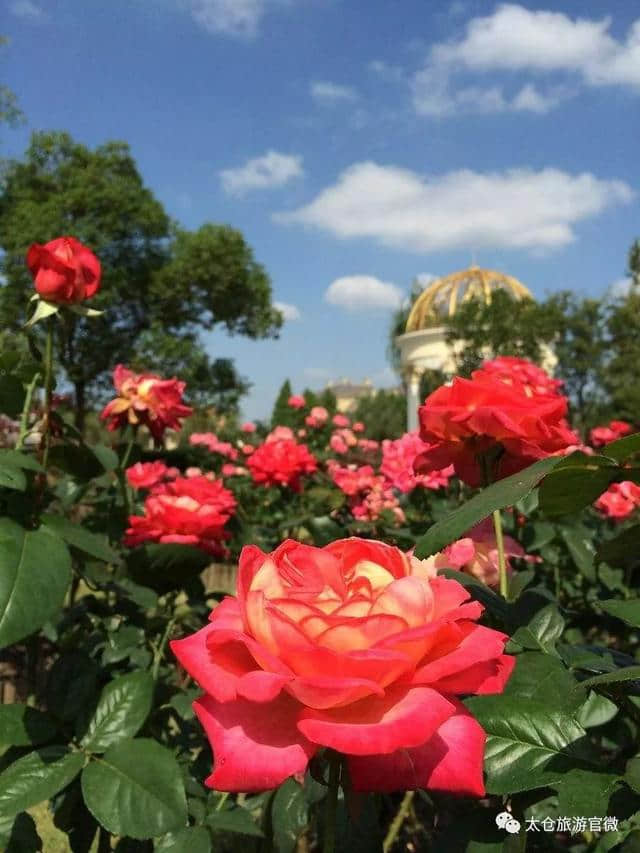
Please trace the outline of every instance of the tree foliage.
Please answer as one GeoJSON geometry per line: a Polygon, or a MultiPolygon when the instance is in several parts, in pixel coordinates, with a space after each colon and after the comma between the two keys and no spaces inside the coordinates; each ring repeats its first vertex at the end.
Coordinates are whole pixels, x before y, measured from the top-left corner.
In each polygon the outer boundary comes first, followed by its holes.
{"type": "Polygon", "coordinates": [[[4,251],[1,268],[7,282],[0,290],[0,318],[5,328],[16,330],[23,324],[32,284],[23,260],[30,242],[45,242],[63,234],[73,234],[98,255],[103,267],[102,286],[91,306],[105,311],[100,318],[87,319],[67,313],[64,324],[58,325],[57,346],[66,377],[74,386],[80,418],[88,402],[95,397],[113,365],[136,357],[147,368],[170,374],[176,361],[183,368],[182,379],[202,388],[200,378],[213,369],[199,339],[197,331],[222,325],[230,332],[257,338],[276,334],[283,318],[272,306],[270,280],[239,232],[229,227],[207,223],[194,232],[185,231],[170,220],[159,201],[145,185],[126,143],[109,141],[92,151],[63,132],[35,133],[23,160],[9,163],[0,197],[0,245],[4,251]],[[192,366],[195,374],[185,374],[192,366]]]}
{"type": "Polygon", "coordinates": [[[373,394],[361,397],[358,401],[352,420],[362,422],[366,425],[367,437],[379,441],[385,438],[399,438],[406,430],[406,400],[404,394],[392,389],[380,389],[373,394]]]}

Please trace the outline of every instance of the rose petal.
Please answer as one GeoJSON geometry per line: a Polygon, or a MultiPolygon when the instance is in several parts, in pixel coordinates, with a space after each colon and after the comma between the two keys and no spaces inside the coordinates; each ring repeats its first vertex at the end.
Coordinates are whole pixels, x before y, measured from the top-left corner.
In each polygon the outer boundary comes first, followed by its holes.
{"type": "Polygon", "coordinates": [[[383,697],[370,697],[341,708],[322,711],[306,709],[301,713],[298,728],[311,741],[334,749],[342,753],[355,755],[386,754],[403,747],[416,746],[425,742],[444,720],[453,714],[453,704],[442,695],[428,688],[408,688],[400,686],[389,688],[383,697]]]}
{"type": "Polygon", "coordinates": [[[502,693],[515,665],[515,657],[508,655],[501,655],[498,658],[477,663],[464,670],[443,678],[430,685],[434,688],[445,693],[458,694],[483,694],[502,693]]]}
{"type": "Polygon", "coordinates": [[[508,638],[506,634],[472,623],[464,623],[458,627],[462,632],[458,637],[454,637],[441,648],[434,647],[429,654],[440,655],[434,659],[428,660],[416,670],[411,683],[418,684],[432,684],[446,677],[467,669],[473,664],[496,659],[502,655],[505,643],[508,638]]]}
{"type": "Polygon", "coordinates": [[[283,693],[270,703],[258,704],[241,699],[232,702],[220,703],[210,696],[204,696],[193,703],[194,710],[205,730],[214,754],[214,770],[205,781],[206,785],[219,791],[234,791],[253,792],[275,788],[291,775],[305,772],[310,758],[316,753],[317,747],[306,739],[296,727],[300,705],[283,693]]]}
{"type": "Polygon", "coordinates": [[[388,792],[421,788],[479,797],[485,794],[482,772],[484,749],[486,735],[479,723],[468,713],[460,703],[455,702],[456,712],[443,723],[432,737],[421,746],[398,750],[390,755],[350,756],[348,760],[350,778],[355,791],[373,791],[388,792]]]}
{"type": "Polygon", "coordinates": [[[304,706],[317,709],[324,709],[349,704],[370,695],[385,695],[382,687],[375,682],[367,679],[345,678],[340,678],[328,676],[318,676],[309,678],[295,678],[288,683],[287,691],[299,701],[304,706]]]}

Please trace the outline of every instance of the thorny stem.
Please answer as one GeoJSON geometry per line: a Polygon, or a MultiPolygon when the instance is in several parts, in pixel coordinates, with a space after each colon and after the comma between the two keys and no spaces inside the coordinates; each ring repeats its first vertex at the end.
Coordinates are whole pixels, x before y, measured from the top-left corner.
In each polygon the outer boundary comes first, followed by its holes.
{"type": "Polygon", "coordinates": [[[411,790],[406,792],[398,810],[389,828],[383,843],[383,853],[388,853],[391,849],[396,840],[402,826],[404,822],[411,810],[413,799],[415,795],[415,791],[411,790]]]}
{"type": "Polygon", "coordinates": [[[44,377],[45,399],[44,428],[44,437],[43,435],[44,446],[42,460],[42,465],[45,470],[45,477],[48,460],[51,438],[51,425],[53,373],[53,322],[54,318],[50,317],[47,321],[47,327],[45,357],[45,373],[44,377]]]}
{"type": "Polygon", "coordinates": [[[25,439],[29,431],[29,416],[31,408],[32,400],[35,389],[40,380],[41,376],[38,371],[34,375],[26,390],[26,394],[20,420],[19,433],[15,450],[21,450],[24,444],[25,439]]]}
{"type": "Polygon", "coordinates": [[[159,644],[155,649],[151,674],[154,681],[157,680],[160,666],[163,658],[166,645],[177,619],[173,616],[168,622],[159,644]]]}
{"type": "Polygon", "coordinates": [[[129,494],[127,485],[125,472],[132,452],[135,441],[135,434],[130,436],[130,437],[124,454],[119,466],[118,475],[122,496],[125,519],[128,521],[130,510],[129,494]]]}

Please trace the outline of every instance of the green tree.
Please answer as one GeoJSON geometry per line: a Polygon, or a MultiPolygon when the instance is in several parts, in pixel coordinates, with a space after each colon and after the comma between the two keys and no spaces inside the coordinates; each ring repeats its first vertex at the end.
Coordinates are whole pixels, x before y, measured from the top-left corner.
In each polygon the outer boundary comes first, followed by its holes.
{"type": "Polygon", "coordinates": [[[451,346],[456,346],[457,373],[466,377],[480,365],[483,360],[503,355],[518,356],[539,363],[543,360],[544,352],[543,345],[553,343],[559,320],[559,309],[552,303],[538,303],[531,299],[518,300],[505,290],[496,290],[492,295],[491,303],[487,303],[483,300],[473,299],[462,303],[454,315],[446,320],[447,340],[451,346]]]}
{"type": "Polygon", "coordinates": [[[9,162],[0,196],[0,245],[4,252],[0,268],[7,282],[0,290],[0,318],[5,328],[16,330],[23,324],[32,284],[23,260],[30,242],[45,242],[63,234],[73,234],[98,255],[104,268],[101,289],[91,304],[106,313],[88,320],[68,312],[57,328],[57,344],[65,374],[74,387],[77,423],[81,428],[86,407],[101,394],[113,365],[142,355],[139,341],[144,340],[144,368],[170,374],[176,359],[175,349],[167,345],[167,334],[195,351],[182,359],[183,370],[193,368],[197,374],[181,374],[188,384],[198,384],[197,376],[213,369],[197,335],[222,323],[228,331],[257,338],[276,334],[283,318],[272,306],[270,280],[239,232],[227,226],[208,224],[191,233],[172,223],[158,200],[144,184],[126,143],[110,141],[92,150],[76,142],[67,133],[35,133],[23,161],[9,162]]]}
{"type": "Polygon", "coordinates": [[[396,390],[380,389],[373,394],[360,398],[352,416],[352,422],[361,421],[365,424],[367,437],[379,441],[386,438],[392,439],[400,437],[406,430],[406,400],[404,394],[396,390]]]}
{"type": "Polygon", "coordinates": [[[296,419],[296,412],[288,404],[288,400],[293,395],[290,379],[286,379],[283,383],[276,398],[271,418],[271,423],[272,427],[279,425],[291,426],[295,425],[296,419]]]}
{"type": "Polygon", "coordinates": [[[608,395],[611,411],[617,418],[628,420],[635,424],[640,423],[640,386],[637,379],[640,362],[640,285],[632,285],[628,293],[609,307],[606,320],[607,342],[609,355],[602,371],[602,383],[608,395]]]}
{"type": "MultiPolygon", "coordinates": [[[[8,87],[4,85],[0,85],[0,124],[5,124],[14,127],[24,122],[24,115],[19,106],[16,94],[8,87]]],[[[8,39],[4,36],[0,36],[0,48],[4,48],[8,43],[8,39]]]]}

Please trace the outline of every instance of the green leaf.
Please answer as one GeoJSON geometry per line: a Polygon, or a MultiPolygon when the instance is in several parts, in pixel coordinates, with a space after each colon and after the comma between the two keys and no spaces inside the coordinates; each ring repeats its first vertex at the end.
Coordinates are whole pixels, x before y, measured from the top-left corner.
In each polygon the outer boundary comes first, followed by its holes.
{"type": "Polygon", "coordinates": [[[8,449],[0,450],[0,469],[6,464],[15,468],[39,472],[44,470],[38,461],[32,456],[16,450],[8,449]]]}
{"type": "Polygon", "coordinates": [[[65,722],[71,722],[92,705],[97,689],[98,666],[94,660],[84,653],[73,651],[68,651],[57,659],[48,676],[46,688],[46,700],[49,711],[59,719],[65,722]]]}
{"type": "Polygon", "coordinates": [[[542,484],[539,491],[540,509],[548,516],[557,516],[576,512],[590,505],[607,489],[610,484],[620,473],[619,467],[588,463],[579,467],[575,465],[565,466],[560,466],[548,476],[542,484]]]}
{"type": "Polygon", "coordinates": [[[344,529],[332,519],[326,515],[324,516],[317,516],[310,519],[306,522],[306,526],[312,534],[314,545],[321,547],[325,546],[331,542],[344,537],[344,529]]]}
{"type": "Polygon", "coordinates": [[[80,771],[84,763],[84,755],[79,752],[72,752],[65,746],[47,746],[22,757],[5,769],[0,775],[0,815],[5,816],[16,814],[50,798],[71,782],[80,771]]]}
{"type": "Polygon", "coordinates": [[[109,748],[101,759],[93,759],[83,771],[81,782],[85,803],[93,815],[109,832],[138,839],[150,838],[183,828],[187,821],[186,795],[179,765],[171,752],[153,740],[137,739],[123,741],[109,748]]]}
{"type": "Polygon", "coordinates": [[[18,377],[8,374],[0,375],[0,412],[10,417],[15,418],[21,413],[25,397],[25,391],[22,383],[18,377]]]}
{"type": "Polygon", "coordinates": [[[0,844],[4,853],[32,853],[43,850],[42,841],[38,834],[35,822],[31,815],[23,812],[5,822],[9,824],[5,835],[4,828],[5,821],[0,818],[0,844]]]}
{"type": "Polygon", "coordinates": [[[415,554],[418,558],[425,558],[441,551],[444,547],[460,537],[475,524],[487,517],[494,511],[510,506],[533,490],[548,473],[561,461],[561,457],[548,457],[535,463],[527,469],[493,484],[476,495],[452,513],[432,526],[416,545],[415,554]]]}
{"type": "Polygon", "coordinates": [[[567,772],[559,783],[552,786],[557,790],[559,798],[558,805],[561,814],[569,817],[592,816],[605,816],[608,812],[608,805],[611,794],[620,781],[620,777],[614,774],[596,772],[575,768],[567,772]]]}
{"type": "Polygon", "coordinates": [[[640,754],[633,757],[627,762],[625,770],[624,780],[635,792],[640,794],[640,754]]]}
{"type": "Polygon", "coordinates": [[[626,567],[632,567],[640,563],[640,525],[635,525],[624,530],[614,538],[601,542],[596,553],[597,559],[613,566],[626,567]]]}
{"type": "Polygon", "coordinates": [[[636,433],[617,440],[608,444],[602,449],[601,453],[607,457],[613,459],[619,463],[625,463],[631,456],[640,451],[640,433],[636,433]]]}
{"type": "Polygon", "coordinates": [[[588,687],[612,683],[640,680],[640,665],[621,668],[614,671],[601,674],[587,679],[581,682],[581,686],[588,687]]]}
{"type": "Polygon", "coordinates": [[[578,683],[571,673],[558,658],[538,651],[528,651],[517,655],[515,668],[506,685],[503,695],[517,697],[525,705],[530,700],[545,696],[549,706],[570,713],[576,711],[585,701],[585,692],[578,689],[578,683]]]}
{"type": "Polygon", "coordinates": [[[25,491],[27,482],[26,478],[22,470],[5,463],[0,463],[0,487],[12,489],[18,491],[25,491]]]}
{"type": "Polygon", "coordinates": [[[29,706],[16,703],[16,704],[0,704],[0,748],[11,746],[35,746],[45,743],[53,738],[57,732],[57,728],[53,720],[45,713],[29,706]]]}
{"type": "Polygon", "coordinates": [[[105,686],[93,716],[89,723],[87,731],[81,743],[87,749],[92,752],[103,752],[112,745],[126,738],[133,737],[141,728],[151,709],[154,684],[149,672],[139,671],[120,676],[105,686]]]}
{"type": "Polygon", "coordinates": [[[562,634],[564,627],[564,622],[555,604],[549,604],[537,612],[526,627],[519,627],[511,638],[524,648],[539,649],[546,653],[554,653],[555,644],[562,634]]]}
{"type": "Polygon", "coordinates": [[[42,518],[42,524],[70,545],[90,555],[106,562],[117,562],[118,556],[108,544],[105,537],[93,533],[61,516],[49,514],[44,514],[42,518]]]}
{"type": "Polygon", "coordinates": [[[573,560],[579,570],[588,581],[596,582],[596,575],[594,563],[595,559],[595,550],[590,533],[584,526],[580,525],[570,528],[563,528],[561,534],[567,546],[573,560]]]}
{"type": "Polygon", "coordinates": [[[83,444],[67,443],[53,446],[50,451],[49,458],[50,464],[70,475],[76,480],[82,482],[88,481],[105,473],[102,463],[90,448],[83,444]]]}
{"type": "Polygon", "coordinates": [[[130,550],[127,556],[127,564],[130,575],[136,583],[149,587],[157,592],[163,593],[183,587],[190,580],[198,576],[212,561],[212,556],[195,547],[177,544],[158,544],[154,543],[130,550]]]}
{"type": "Polygon", "coordinates": [[[291,778],[283,783],[276,792],[272,802],[271,811],[274,843],[278,853],[293,853],[296,847],[298,839],[309,823],[308,804],[303,787],[291,778]]]}
{"type": "Polygon", "coordinates": [[[264,834],[260,828],[246,809],[239,807],[226,810],[214,811],[207,816],[206,822],[214,831],[234,833],[256,837],[264,837],[264,834]]]}
{"type": "Polygon", "coordinates": [[[154,853],[184,853],[186,850],[189,853],[211,853],[211,838],[207,829],[201,826],[188,827],[179,831],[169,833],[155,840],[154,845],[154,853]]]}
{"type": "Polygon", "coordinates": [[[95,317],[103,315],[106,312],[78,304],[73,304],[68,306],[70,310],[79,315],[85,317],[95,317]]]}
{"type": "Polygon", "coordinates": [[[605,724],[615,717],[619,711],[617,705],[605,696],[600,695],[594,691],[589,691],[588,697],[576,714],[576,719],[585,729],[599,726],[605,724]]]}
{"type": "Polygon", "coordinates": [[[610,599],[597,602],[598,606],[607,613],[622,620],[633,627],[640,628],[640,598],[633,598],[635,599],[623,600],[610,599]]]}
{"type": "Polygon", "coordinates": [[[71,579],[71,562],[68,550],[63,541],[45,528],[34,531],[27,531],[8,518],[1,518],[0,523],[0,648],[13,644],[37,630],[55,614],[62,605],[71,579]]]}
{"type": "Polygon", "coordinates": [[[555,709],[545,701],[531,700],[524,703],[518,697],[506,696],[479,696],[468,699],[464,702],[488,734],[485,752],[485,769],[487,773],[487,792],[493,794],[508,794],[547,786],[560,781],[564,775],[582,756],[582,740],[587,732],[564,711],[555,709]]]}

